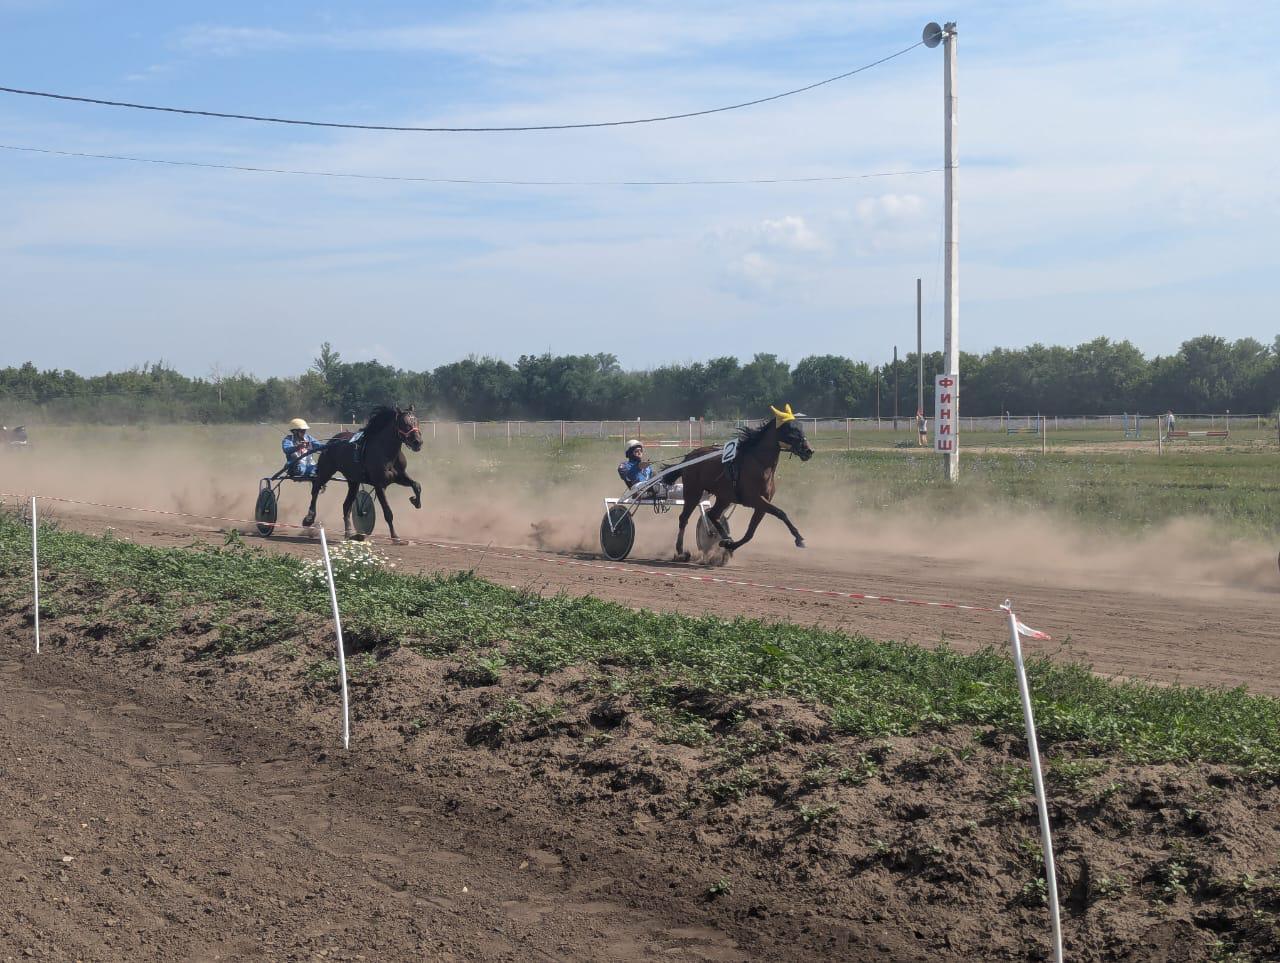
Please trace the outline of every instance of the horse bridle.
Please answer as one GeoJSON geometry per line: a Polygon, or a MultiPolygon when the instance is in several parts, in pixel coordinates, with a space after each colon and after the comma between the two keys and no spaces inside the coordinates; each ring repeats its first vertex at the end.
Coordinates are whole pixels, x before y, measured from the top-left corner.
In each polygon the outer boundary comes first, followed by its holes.
{"type": "Polygon", "coordinates": [[[400,427],[400,423],[398,418],[396,428],[397,432],[401,439],[406,441],[415,433],[420,431],[420,426],[417,424],[416,419],[412,427],[406,431],[400,427]]]}

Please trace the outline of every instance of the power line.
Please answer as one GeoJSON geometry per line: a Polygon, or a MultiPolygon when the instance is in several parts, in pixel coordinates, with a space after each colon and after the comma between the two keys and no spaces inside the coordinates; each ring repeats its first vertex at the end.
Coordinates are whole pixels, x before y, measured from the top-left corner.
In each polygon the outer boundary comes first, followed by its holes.
{"type": "Polygon", "coordinates": [[[730,105],[690,112],[624,120],[538,125],[480,127],[423,127],[325,122],[114,101],[56,93],[0,86],[0,92],[86,104],[197,116],[303,126],[380,131],[452,133],[473,132],[515,132],[601,128],[645,124],[698,117],[750,107],[803,93],[850,77],[901,56],[923,44],[921,40],[899,51],[838,75],[802,87],[765,97],[730,105]]]}
{"type": "Polygon", "coordinates": [[[124,155],[70,151],[24,146],[0,144],[1,150],[80,158],[107,160],[157,165],[313,177],[452,185],[469,185],[535,187],[590,186],[706,186],[756,185],[832,182],[937,173],[942,172],[942,168],[907,170],[839,175],[742,179],[626,180],[515,180],[386,175],[304,170],[152,158],[124,155]]]}

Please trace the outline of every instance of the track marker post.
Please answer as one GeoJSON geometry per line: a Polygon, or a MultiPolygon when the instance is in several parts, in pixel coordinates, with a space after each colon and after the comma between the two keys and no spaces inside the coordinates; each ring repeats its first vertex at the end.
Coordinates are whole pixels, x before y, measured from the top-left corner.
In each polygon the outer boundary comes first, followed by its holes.
{"type": "Polygon", "coordinates": [[[37,499],[33,494],[31,498],[32,557],[33,561],[33,608],[35,643],[35,653],[39,655],[41,647],[40,634],[39,593],[38,560],[38,532],[37,499]]]}
{"type": "Polygon", "coordinates": [[[1060,915],[1053,850],[1047,805],[1029,688],[1021,651],[1020,632],[1025,631],[1030,635],[1040,635],[1019,623],[1009,600],[999,607],[1007,613],[1010,632],[1010,641],[1024,719],[1029,755],[1038,810],[1048,903],[1051,917],[1054,963],[1062,963],[1063,956],[1060,915]]]}
{"type": "Polygon", "coordinates": [[[325,530],[322,524],[319,528],[327,581],[330,595],[336,635],[337,659],[339,667],[343,724],[343,742],[344,750],[349,750],[350,735],[348,690],[343,637],[335,584],[325,530]]]}

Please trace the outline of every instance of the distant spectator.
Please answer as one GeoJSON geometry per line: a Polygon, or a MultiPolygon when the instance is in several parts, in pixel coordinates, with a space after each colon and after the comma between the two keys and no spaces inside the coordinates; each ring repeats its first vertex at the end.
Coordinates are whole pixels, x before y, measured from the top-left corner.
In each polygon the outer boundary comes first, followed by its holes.
{"type": "Polygon", "coordinates": [[[928,429],[927,420],[922,410],[918,409],[916,417],[916,424],[918,436],[918,447],[928,447],[928,429]]]}

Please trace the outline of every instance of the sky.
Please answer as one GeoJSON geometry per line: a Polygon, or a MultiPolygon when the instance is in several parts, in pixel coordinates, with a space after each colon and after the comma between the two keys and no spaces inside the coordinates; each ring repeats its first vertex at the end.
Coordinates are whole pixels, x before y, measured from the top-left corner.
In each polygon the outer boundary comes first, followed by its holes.
{"type": "MultiPolygon", "coordinates": [[[[318,3],[226,0],[218,5],[0,0],[0,85],[96,98],[357,124],[495,126],[613,120],[698,110],[768,96],[848,71],[914,44],[929,20],[958,23],[960,336],[963,351],[1113,338],[1159,355],[1204,332],[1271,343],[1278,335],[1276,222],[1280,221],[1280,4],[1087,1],[927,4],[909,0],[680,0],[318,3]]],[[[161,360],[193,375],[240,370],[262,376],[300,373],[327,340],[345,357],[419,370],[473,355],[612,352],[629,368],[767,351],[790,361],[825,352],[878,363],[915,346],[915,278],[923,279],[925,350],[942,349],[942,174],[938,172],[790,184],[530,187],[413,183],[239,172],[1,150],[0,162],[0,362],[98,373],[161,360]]],[[[943,166],[942,50],[921,47],[855,76],[771,103],[687,120],[589,130],[446,134],[334,130],[156,113],[0,94],[0,145],[15,147],[352,174],[492,180],[743,180],[926,171],[943,166]]]]}

